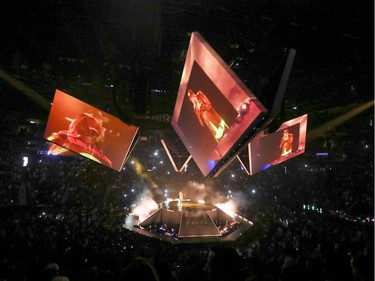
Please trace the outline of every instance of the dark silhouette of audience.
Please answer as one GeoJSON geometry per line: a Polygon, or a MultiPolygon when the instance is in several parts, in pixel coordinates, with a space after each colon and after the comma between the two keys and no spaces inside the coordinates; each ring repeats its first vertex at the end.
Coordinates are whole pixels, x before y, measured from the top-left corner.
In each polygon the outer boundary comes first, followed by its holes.
{"type": "MultiPolygon", "coordinates": [[[[129,214],[140,193],[147,188],[147,181],[138,174],[129,162],[120,173],[81,157],[54,157],[41,154],[46,143],[42,138],[44,126],[27,124],[20,116],[9,121],[5,117],[1,120],[6,123],[0,144],[1,155],[0,164],[0,281],[35,280],[104,281],[137,280],[171,280],[175,281],[196,280],[253,280],[272,281],[297,280],[320,281],[364,281],[373,280],[374,249],[373,198],[373,159],[371,155],[352,156],[349,167],[346,162],[309,158],[308,168],[303,164],[306,159],[290,161],[250,177],[235,167],[222,172],[219,179],[204,179],[192,163],[187,173],[171,174],[170,178],[158,176],[170,169],[167,165],[161,165],[147,175],[161,186],[168,186],[173,193],[173,182],[177,182],[175,190],[176,196],[183,185],[192,179],[215,186],[215,192],[225,194],[229,188],[237,191],[246,202],[238,205],[238,212],[255,224],[237,240],[232,242],[218,243],[177,244],[139,235],[123,227],[125,217],[129,214]],[[28,156],[28,164],[24,168],[22,158],[28,156]],[[303,208],[304,203],[315,207],[309,209],[303,208]],[[229,173],[236,173],[235,179],[229,173]]],[[[153,149],[163,149],[156,143],[140,142],[132,153],[146,165],[153,149]]]]}

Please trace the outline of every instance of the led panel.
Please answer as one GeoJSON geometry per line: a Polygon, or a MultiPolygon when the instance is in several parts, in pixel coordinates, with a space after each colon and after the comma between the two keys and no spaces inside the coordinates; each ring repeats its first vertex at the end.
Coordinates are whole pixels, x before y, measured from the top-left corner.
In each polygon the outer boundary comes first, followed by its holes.
{"type": "Polygon", "coordinates": [[[281,124],[277,131],[267,134],[263,131],[256,136],[248,145],[249,157],[249,169],[248,173],[251,175],[283,162],[299,155],[305,152],[307,123],[307,114],[301,116],[288,121],[281,124]]]}
{"type": "Polygon", "coordinates": [[[193,32],[190,41],[171,124],[205,177],[235,148],[240,137],[248,133],[251,126],[257,127],[268,111],[220,57],[197,32],[193,32]]]}
{"type": "Polygon", "coordinates": [[[44,138],[53,143],[49,149],[49,153],[54,154],[64,153],[64,148],[84,156],[88,158],[118,171],[121,170],[135,142],[138,129],[137,127],[127,125],[117,118],[88,104],[77,99],[59,90],[56,90],[53,102],[44,134],[44,138]]]}

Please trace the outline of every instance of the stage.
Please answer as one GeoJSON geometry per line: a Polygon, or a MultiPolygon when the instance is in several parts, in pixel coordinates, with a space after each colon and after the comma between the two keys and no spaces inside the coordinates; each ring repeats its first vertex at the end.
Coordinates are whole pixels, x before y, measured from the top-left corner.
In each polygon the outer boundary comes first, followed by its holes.
{"type": "Polygon", "coordinates": [[[251,221],[238,214],[232,213],[227,213],[216,205],[200,201],[194,201],[186,199],[170,199],[159,204],[159,208],[155,210],[144,219],[140,221],[139,216],[131,214],[125,219],[124,227],[139,234],[172,243],[197,243],[216,242],[233,241],[237,239],[254,224],[251,221]]]}

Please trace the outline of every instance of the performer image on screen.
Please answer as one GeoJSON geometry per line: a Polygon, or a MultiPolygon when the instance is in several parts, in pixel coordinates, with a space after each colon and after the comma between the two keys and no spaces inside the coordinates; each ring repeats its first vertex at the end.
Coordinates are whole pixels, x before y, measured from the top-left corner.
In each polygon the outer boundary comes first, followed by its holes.
{"type": "Polygon", "coordinates": [[[90,111],[78,114],[78,116],[74,119],[66,117],[70,122],[68,129],[52,133],[47,139],[54,143],[49,149],[49,153],[54,154],[61,154],[64,148],[71,150],[99,163],[105,164],[111,167],[112,163],[102,152],[101,146],[103,143],[105,136],[106,129],[103,125],[103,117],[100,111],[90,111]]]}
{"type": "Polygon", "coordinates": [[[288,129],[285,129],[283,133],[283,136],[280,142],[281,156],[282,157],[284,157],[288,155],[292,152],[293,134],[291,133],[289,133],[288,129]]]}
{"type": "Polygon", "coordinates": [[[188,89],[188,96],[189,100],[193,105],[193,109],[198,119],[201,126],[203,127],[207,127],[210,131],[216,141],[219,141],[225,134],[229,127],[228,127],[226,123],[223,119],[216,111],[213,107],[211,103],[203,92],[199,91],[195,94],[192,90],[188,89]]]}

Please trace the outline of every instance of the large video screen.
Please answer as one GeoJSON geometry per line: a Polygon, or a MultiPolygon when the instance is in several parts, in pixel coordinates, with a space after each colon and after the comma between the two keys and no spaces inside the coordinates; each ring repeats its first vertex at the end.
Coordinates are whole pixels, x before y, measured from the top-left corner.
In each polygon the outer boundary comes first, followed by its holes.
{"type": "Polygon", "coordinates": [[[117,118],[88,104],[77,99],[59,90],[56,90],[53,102],[44,134],[44,138],[53,143],[49,149],[49,154],[56,154],[65,153],[63,148],[67,149],[118,171],[122,169],[133,145],[138,129],[137,127],[127,125],[117,118]]]}
{"type": "Polygon", "coordinates": [[[266,115],[267,110],[220,57],[197,32],[192,32],[177,98],[172,119],[172,126],[184,144],[204,176],[208,175],[233,147],[241,136],[245,133],[254,121],[266,115]]]}
{"type": "Polygon", "coordinates": [[[258,134],[249,144],[249,174],[253,174],[266,169],[273,165],[276,165],[301,154],[305,152],[307,121],[307,114],[288,121],[284,123],[274,133],[266,134],[264,131],[258,134]]]}

